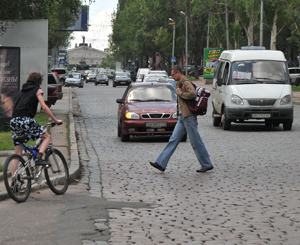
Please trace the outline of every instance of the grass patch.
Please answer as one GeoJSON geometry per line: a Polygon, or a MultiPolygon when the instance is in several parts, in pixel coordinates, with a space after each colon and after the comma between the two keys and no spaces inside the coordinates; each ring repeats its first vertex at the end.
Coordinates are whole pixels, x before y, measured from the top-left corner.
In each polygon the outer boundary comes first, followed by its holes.
{"type": "MultiPolygon", "coordinates": [[[[14,150],[14,147],[12,139],[11,133],[10,131],[8,132],[0,132],[0,151],[10,150],[14,150]]],[[[45,112],[41,113],[38,113],[35,117],[35,119],[39,124],[44,125],[47,123],[49,117],[48,116],[45,112]]],[[[36,143],[32,141],[31,141],[27,143],[30,145],[34,145],[36,143]]]]}
{"type": "Polygon", "coordinates": [[[300,91],[300,86],[297,86],[293,85],[292,87],[292,91],[300,91]]]}

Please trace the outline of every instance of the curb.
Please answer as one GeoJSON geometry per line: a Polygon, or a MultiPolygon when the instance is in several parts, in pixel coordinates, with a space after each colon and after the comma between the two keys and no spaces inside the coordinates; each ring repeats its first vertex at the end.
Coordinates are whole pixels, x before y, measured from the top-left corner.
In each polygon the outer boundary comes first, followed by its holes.
{"type": "MultiPolygon", "coordinates": [[[[70,183],[80,176],[80,168],[78,152],[77,145],[75,130],[75,126],[73,114],[72,95],[71,90],[69,90],[69,111],[68,115],[70,124],[70,140],[69,144],[70,148],[70,165],[69,169],[70,183]]],[[[31,188],[31,192],[46,188],[49,188],[46,182],[41,183],[43,184],[32,184],[31,188]]],[[[10,198],[7,192],[0,192],[0,201],[10,198]]],[[[0,156],[6,156],[10,155],[14,153],[14,151],[0,151],[0,156]]],[[[55,181],[59,182],[60,177],[56,177],[55,181]]]]}

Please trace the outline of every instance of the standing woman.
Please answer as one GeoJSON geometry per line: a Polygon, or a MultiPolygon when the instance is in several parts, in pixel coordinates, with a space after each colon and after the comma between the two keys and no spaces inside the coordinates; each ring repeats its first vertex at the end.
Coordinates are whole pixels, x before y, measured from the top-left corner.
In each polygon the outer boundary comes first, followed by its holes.
{"type": "MultiPolygon", "coordinates": [[[[25,82],[22,87],[21,91],[19,93],[14,106],[12,116],[10,123],[12,134],[12,138],[14,143],[15,149],[15,154],[22,155],[22,142],[17,141],[19,137],[22,137],[22,141],[26,143],[27,141],[32,140],[36,140],[41,137],[43,141],[39,149],[40,152],[37,154],[37,158],[36,165],[46,165],[46,162],[43,161],[43,155],[48,146],[50,142],[50,136],[41,125],[37,123],[34,119],[38,107],[38,103],[40,103],[41,107],[48,116],[51,117],[56,124],[61,124],[62,120],[57,119],[46,104],[43,98],[43,92],[40,86],[42,83],[43,78],[39,72],[33,72],[29,74],[26,84],[25,82]]],[[[12,173],[15,172],[18,165],[17,161],[13,163],[12,169],[12,173]]]]}

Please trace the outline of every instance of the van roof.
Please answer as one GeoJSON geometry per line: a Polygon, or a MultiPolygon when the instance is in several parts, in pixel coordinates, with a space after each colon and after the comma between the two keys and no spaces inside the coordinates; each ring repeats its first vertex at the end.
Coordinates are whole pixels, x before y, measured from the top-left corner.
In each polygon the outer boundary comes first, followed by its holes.
{"type": "Polygon", "coordinates": [[[285,57],[282,51],[274,50],[225,50],[221,53],[220,58],[222,60],[238,61],[247,60],[269,60],[282,61],[286,61],[285,57]]]}

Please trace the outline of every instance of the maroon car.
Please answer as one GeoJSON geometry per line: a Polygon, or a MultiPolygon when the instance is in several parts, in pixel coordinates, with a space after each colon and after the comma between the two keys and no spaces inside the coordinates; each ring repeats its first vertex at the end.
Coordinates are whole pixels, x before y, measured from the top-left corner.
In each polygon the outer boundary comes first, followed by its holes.
{"type": "Polygon", "coordinates": [[[177,110],[175,89],[171,83],[167,82],[145,82],[143,83],[133,83],[129,85],[123,95],[122,99],[118,99],[115,101],[119,104],[118,109],[118,135],[123,142],[128,141],[130,135],[171,135],[177,122],[177,110]]]}

